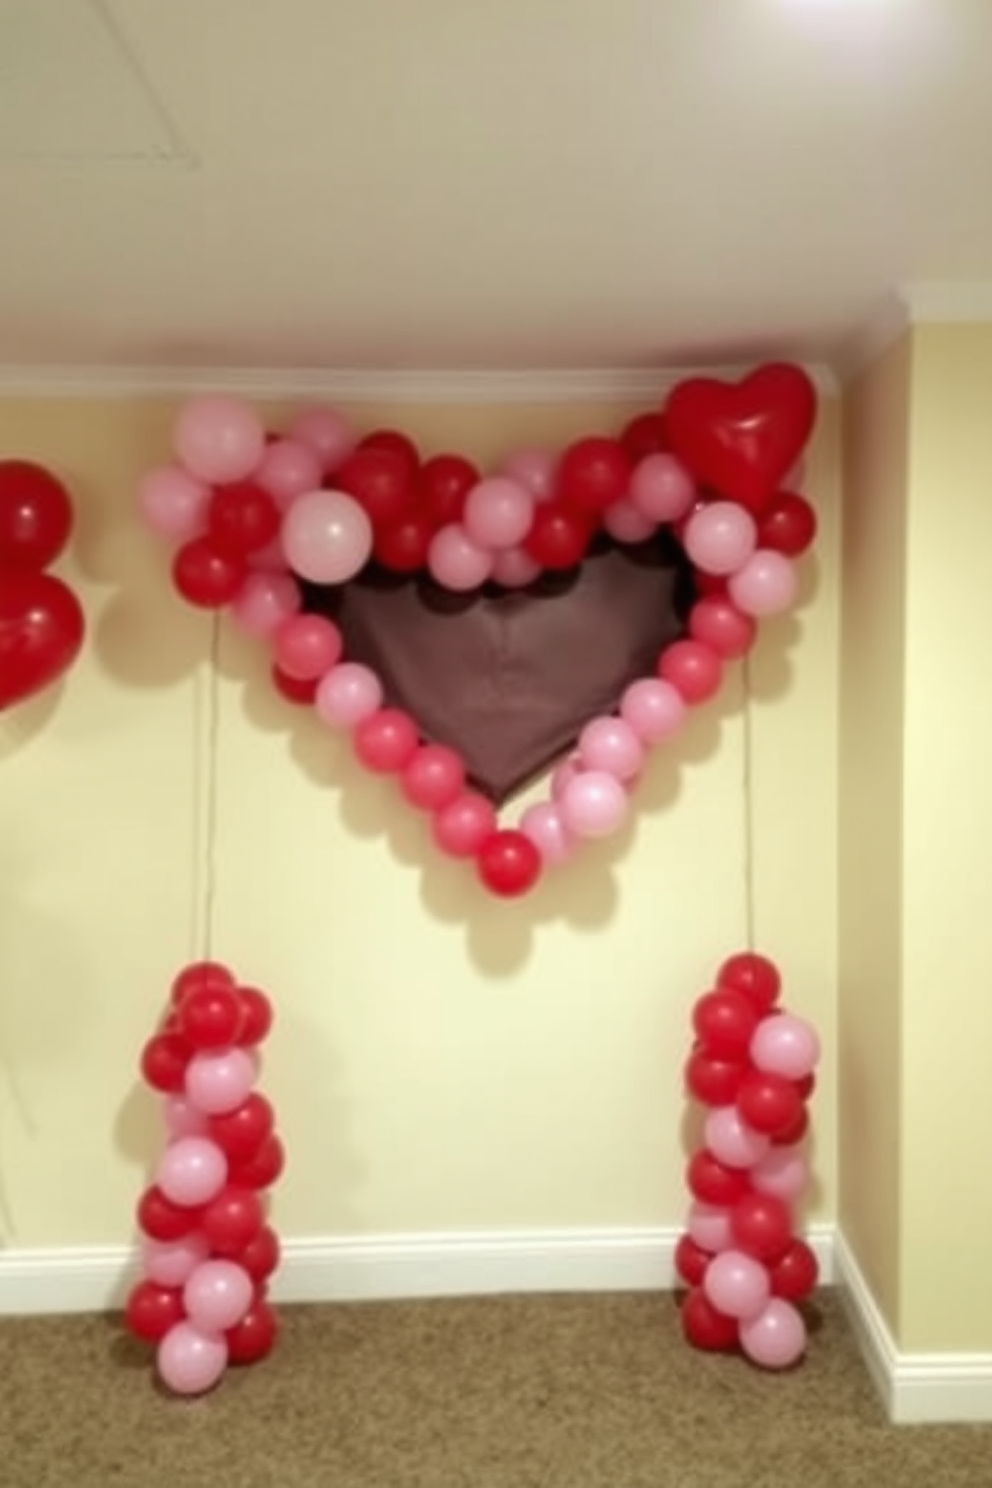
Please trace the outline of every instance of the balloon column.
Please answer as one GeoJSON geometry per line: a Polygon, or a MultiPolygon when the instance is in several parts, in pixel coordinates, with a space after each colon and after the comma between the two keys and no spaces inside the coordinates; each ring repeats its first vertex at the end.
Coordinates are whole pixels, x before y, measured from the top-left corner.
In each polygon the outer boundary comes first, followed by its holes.
{"type": "Polygon", "coordinates": [[[278,1179],[284,1164],[284,1148],[274,1129],[273,1107],[255,1087],[259,1063],[258,1047],[269,1033],[273,1014],[268,997],[256,988],[238,985],[231,971],[217,963],[201,962],[186,967],[173,982],[168,1011],[141,1053],[141,1070],[148,1085],[162,1095],[167,1144],[138,1205],[142,1275],[126,1300],[126,1325],[135,1336],[157,1346],[157,1372],[165,1385],[176,1394],[193,1395],[213,1388],[229,1364],[252,1363],[267,1355],[275,1342],[278,1321],[267,1299],[267,1281],[279,1264],[278,1236],[266,1220],[266,1190],[278,1179]]]}
{"type": "Polygon", "coordinates": [[[313,707],[327,727],[349,734],[356,757],[371,772],[396,778],[405,801],[429,817],[434,844],[447,856],[472,862],[483,886],[499,896],[521,896],[584,843],[616,832],[628,814],[631,791],[651,750],[678,732],[688,711],[718,692],[726,665],[751,649],[760,619],[789,609],[798,596],[795,561],[815,539],[816,514],[795,489],[796,465],[815,422],[816,392],[801,367],[769,363],[738,383],[692,378],[673,388],[663,408],[637,417],[615,437],[589,434],[559,452],[519,448],[487,474],[459,453],[423,456],[406,433],[384,428],[360,438],[341,414],[328,406],[304,410],[277,436],[267,435],[252,406],[218,394],[194,399],[180,411],[173,433],[174,462],[146,474],[139,500],[146,524],[173,545],[172,580],[181,597],[196,607],[229,610],[238,626],[268,646],[274,684],[291,701],[313,707]],[[332,619],[305,611],[305,586],[343,586],[372,565],[395,575],[420,575],[457,594],[524,589],[543,574],[577,568],[595,541],[637,546],[665,531],[681,544],[695,574],[697,596],[684,634],[660,650],[652,673],[631,679],[610,710],[590,719],[544,800],[529,806],[513,825],[500,825],[492,802],[469,786],[465,760],[448,742],[424,737],[412,712],[394,705],[375,670],[347,656],[343,634],[332,619]]]}
{"type": "Polygon", "coordinates": [[[82,647],[85,629],[84,613],[72,589],[62,580],[47,571],[65,549],[72,529],[73,515],[70,499],[62,483],[43,466],[23,459],[0,460],[0,710],[23,701],[52,683],[70,667],[82,647]]]}
{"type": "Polygon", "coordinates": [[[716,1350],[740,1348],[754,1363],[773,1370],[797,1363],[806,1348],[806,1327],[798,1304],[810,1295],[818,1278],[817,1259],[808,1244],[794,1232],[794,1209],[807,1183],[808,1167],[802,1144],[808,1122],[806,1103],[813,1090],[820,1043],[811,1024],[777,1006],[781,980],[773,963],[753,953],[739,953],[720,966],[715,988],[698,999],[691,1016],[696,1036],[684,1073],[689,1093],[707,1108],[703,1143],[688,1162],[687,1182],[692,1198],[686,1230],[676,1249],[676,1269],[689,1289],[681,1306],[685,1338],[697,1348],[716,1350]]]}

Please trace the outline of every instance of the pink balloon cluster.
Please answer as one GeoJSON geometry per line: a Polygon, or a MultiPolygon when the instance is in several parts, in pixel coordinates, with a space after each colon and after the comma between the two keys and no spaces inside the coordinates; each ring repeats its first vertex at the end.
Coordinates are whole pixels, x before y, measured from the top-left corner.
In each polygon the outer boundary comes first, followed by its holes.
{"type": "Polygon", "coordinates": [[[137,1337],[156,1346],[157,1373],[168,1388],[181,1396],[203,1393],[217,1384],[229,1363],[251,1363],[266,1356],[274,1344],[278,1322],[267,1298],[268,1281],[279,1261],[279,1241],[266,1216],[266,1191],[280,1176],[285,1160],[271,1105],[255,1088],[259,1064],[258,1049],[272,1026],[272,1004],[259,989],[240,986],[228,968],[211,961],[188,965],[173,981],[168,1011],[142,1051],[141,1067],[144,1080],[163,1097],[167,1144],[138,1205],[141,1275],[129,1293],[125,1311],[126,1326],[137,1337]]]}
{"type": "Polygon", "coordinates": [[[692,1346],[715,1350],[741,1349],[751,1361],[772,1371],[794,1365],[805,1352],[807,1333],[800,1305],[814,1289],[819,1274],[815,1253],[795,1231],[794,1212],[808,1181],[808,1162],[802,1146],[807,1124],[806,1103],[813,1090],[820,1051],[818,1037],[810,1023],[778,1007],[780,976],[772,961],[747,951],[729,958],[719,969],[715,988],[698,999],[692,1012],[695,1041],[684,1071],[688,1092],[707,1108],[703,1145],[690,1156],[686,1180],[692,1197],[686,1229],[676,1250],[676,1269],[689,1290],[682,1303],[683,1330],[692,1346]]]}

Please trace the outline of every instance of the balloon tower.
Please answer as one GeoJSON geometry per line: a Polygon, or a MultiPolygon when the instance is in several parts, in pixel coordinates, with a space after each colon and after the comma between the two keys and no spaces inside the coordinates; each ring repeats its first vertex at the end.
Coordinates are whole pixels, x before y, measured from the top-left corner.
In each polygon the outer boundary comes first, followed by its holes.
{"type": "Polygon", "coordinates": [[[715,987],[698,998],[691,1017],[696,1038],[684,1069],[688,1093],[704,1107],[703,1143],[689,1158],[686,1178],[691,1197],[686,1230],[676,1249],[676,1270],[688,1289],[680,1311],[685,1337],[695,1348],[742,1351],[753,1363],[774,1371],[797,1363],[806,1349],[806,1325],[799,1306],[811,1293],[819,1277],[816,1255],[795,1230],[795,1208],[808,1182],[808,1163],[803,1145],[808,1126],[807,1102],[814,1089],[820,1042],[811,1024],[779,1007],[780,975],[773,962],[747,951],[730,957],[719,969],[715,987]]]}
{"type": "Polygon", "coordinates": [[[125,1315],[128,1328],[137,1338],[156,1346],[156,1370],[166,1388],[179,1395],[199,1395],[218,1383],[229,1364],[248,1364],[263,1358],[276,1342],[277,1318],[267,1299],[268,1281],[279,1263],[280,1241],[267,1220],[266,1190],[277,1180],[284,1166],[284,1149],[276,1132],[273,1105],[255,1088],[260,1066],[259,1049],[274,1021],[270,999],[256,988],[239,985],[230,969],[210,961],[187,966],[174,980],[165,1016],[142,1050],[141,1069],[145,1082],[162,1097],[166,1142],[152,1181],[138,1201],[141,1276],[129,1293],[125,1315]]]}

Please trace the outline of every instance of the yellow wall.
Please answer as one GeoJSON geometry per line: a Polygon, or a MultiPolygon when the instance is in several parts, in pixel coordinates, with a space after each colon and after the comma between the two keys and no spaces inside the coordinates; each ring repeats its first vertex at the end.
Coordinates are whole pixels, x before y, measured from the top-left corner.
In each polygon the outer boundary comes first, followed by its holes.
{"type": "MultiPolygon", "coordinates": [[[[595,849],[524,905],[498,905],[476,892],[468,875],[425,851],[423,826],[398,805],[392,788],[364,776],[317,723],[272,698],[259,652],[223,627],[219,695],[212,949],[274,994],[280,1018],[263,1081],[278,1107],[291,1161],[276,1203],[285,1235],[538,1226],[676,1224],[683,1214],[680,1075],[690,1006],[723,956],[744,940],[745,816],[740,674],[732,675],[723,704],[702,711],[677,747],[659,754],[638,791],[638,823],[614,846],[595,849]]],[[[170,593],[164,548],[140,528],[133,501],[140,472],[164,458],[173,408],[166,403],[0,402],[0,451],[43,459],[64,473],[78,498],[79,529],[65,573],[82,590],[91,620],[90,646],[64,687],[0,718],[0,1171],[5,1235],[20,1246],[126,1241],[134,1199],[159,1142],[155,1102],[135,1083],[136,1056],[177,966],[202,948],[204,802],[212,756],[207,724],[209,622],[170,593]]],[[[825,405],[810,481],[823,523],[817,558],[807,566],[808,605],[795,617],[770,624],[754,661],[752,812],[758,944],[783,965],[788,1003],[822,1030],[826,1063],[815,1107],[817,1191],[811,1217],[831,1217],[834,1206],[835,831],[838,511],[835,410],[825,405]]],[[[485,460],[511,445],[615,426],[628,410],[578,407],[354,409],[359,425],[401,420],[434,449],[457,446],[485,460]]]]}

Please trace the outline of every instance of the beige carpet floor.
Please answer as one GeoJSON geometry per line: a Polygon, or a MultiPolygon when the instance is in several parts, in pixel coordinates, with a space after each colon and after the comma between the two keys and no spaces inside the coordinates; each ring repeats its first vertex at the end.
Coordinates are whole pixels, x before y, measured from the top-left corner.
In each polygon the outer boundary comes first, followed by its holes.
{"type": "Polygon", "coordinates": [[[562,1488],[992,1488],[992,1426],[894,1427],[887,1425],[835,1295],[824,1293],[815,1302],[809,1352],[803,1365],[783,1375],[762,1374],[737,1357],[700,1355],[682,1343],[674,1299],[666,1295],[518,1297],[286,1308],[278,1351],[262,1364],[229,1372],[214,1393],[193,1401],[167,1397],[153,1382],[149,1354],[108,1317],[43,1318],[0,1321],[0,1486],[6,1488],[562,1488]]]}

